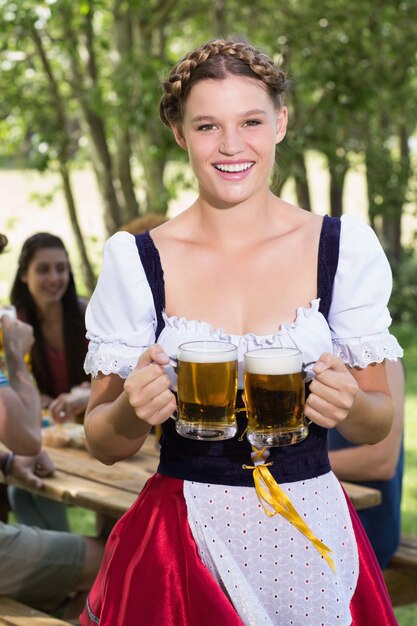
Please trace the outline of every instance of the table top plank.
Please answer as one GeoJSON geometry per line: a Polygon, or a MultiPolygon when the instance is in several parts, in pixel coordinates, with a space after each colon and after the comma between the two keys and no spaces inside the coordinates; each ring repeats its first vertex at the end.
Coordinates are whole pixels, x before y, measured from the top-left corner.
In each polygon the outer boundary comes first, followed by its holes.
{"type": "Polygon", "coordinates": [[[361,485],[344,481],[342,481],[342,485],[349,497],[355,509],[360,510],[376,506],[382,503],[382,494],[379,490],[361,485]]]}
{"type": "Polygon", "coordinates": [[[45,446],[45,450],[51,458],[56,468],[65,473],[84,478],[106,485],[113,485],[119,489],[137,494],[148,478],[155,473],[158,463],[158,457],[148,456],[140,452],[130,458],[119,462],[113,465],[104,465],[84,450],[67,448],[54,448],[45,446]]]}
{"type": "MultiPolygon", "coordinates": [[[[150,435],[139,452],[131,457],[109,466],[103,464],[96,459],[85,449],[44,447],[53,460],[56,470],[52,477],[44,479],[44,488],[39,492],[52,499],[83,507],[117,517],[121,516],[133,503],[147,481],[156,471],[159,458],[159,449],[155,436],[150,435]]],[[[375,506],[381,503],[383,494],[378,490],[347,482],[341,482],[355,509],[360,510],[375,506]]],[[[26,485],[9,475],[7,482],[14,484],[28,490],[26,485]]],[[[0,472],[0,483],[6,481],[0,472]]]]}
{"type": "MultiPolygon", "coordinates": [[[[115,517],[120,517],[133,503],[136,499],[139,492],[143,487],[146,481],[139,485],[136,492],[127,491],[116,486],[102,484],[92,480],[69,474],[60,470],[55,470],[54,476],[43,479],[44,485],[42,490],[34,488],[29,490],[35,493],[38,493],[51,499],[82,507],[115,517]]],[[[8,483],[29,491],[27,485],[20,480],[10,477],[8,483]]]]}

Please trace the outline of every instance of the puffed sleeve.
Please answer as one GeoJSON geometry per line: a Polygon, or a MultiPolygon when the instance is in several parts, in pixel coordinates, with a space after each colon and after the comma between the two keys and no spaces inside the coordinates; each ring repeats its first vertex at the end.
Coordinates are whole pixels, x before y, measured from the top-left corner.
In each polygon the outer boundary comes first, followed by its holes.
{"type": "Polygon", "coordinates": [[[126,232],[119,232],[112,236],[104,246],[102,269],[95,289],[86,310],[86,324],[89,347],[84,366],[86,372],[96,376],[99,371],[105,374],[115,373],[125,379],[135,366],[142,352],[155,341],[156,316],[152,293],[143,268],[133,235],[126,232]]]}
{"type": "Polygon", "coordinates": [[[335,278],[332,302],[329,313],[328,321],[331,331],[335,354],[352,367],[357,366],[362,368],[372,363],[377,363],[387,359],[394,360],[402,356],[403,352],[396,339],[388,330],[392,320],[387,307],[392,288],[392,275],[390,265],[374,231],[356,216],[342,216],[338,267],[335,278]]]}

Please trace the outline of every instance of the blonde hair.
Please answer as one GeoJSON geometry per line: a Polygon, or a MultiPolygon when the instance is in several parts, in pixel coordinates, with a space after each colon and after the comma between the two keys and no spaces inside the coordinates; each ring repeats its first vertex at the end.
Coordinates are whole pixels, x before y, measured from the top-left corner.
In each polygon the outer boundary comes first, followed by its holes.
{"type": "Polygon", "coordinates": [[[202,80],[212,79],[217,80],[223,80],[229,75],[239,75],[262,81],[266,86],[269,94],[278,109],[283,105],[284,95],[288,88],[288,82],[284,72],[265,54],[244,40],[227,39],[216,39],[203,44],[190,52],[176,64],[167,78],[163,83],[163,93],[160,103],[159,111],[162,122],[169,127],[182,121],[183,113],[183,105],[193,85],[202,80]]]}

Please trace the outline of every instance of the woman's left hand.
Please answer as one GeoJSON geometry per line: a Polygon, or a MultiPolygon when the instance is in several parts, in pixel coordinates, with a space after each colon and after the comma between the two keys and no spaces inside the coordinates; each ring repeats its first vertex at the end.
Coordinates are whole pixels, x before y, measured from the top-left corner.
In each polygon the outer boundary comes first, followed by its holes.
{"type": "Polygon", "coordinates": [[[310,385],[310,394],[306,400],[304,412],[305,416],[316,424],[326,428],[331,428],[337,425],[347,417],[353,405],[360,386],[341,360],[333,354],[323,353],[313,368],[315,376],[310,385]]]}

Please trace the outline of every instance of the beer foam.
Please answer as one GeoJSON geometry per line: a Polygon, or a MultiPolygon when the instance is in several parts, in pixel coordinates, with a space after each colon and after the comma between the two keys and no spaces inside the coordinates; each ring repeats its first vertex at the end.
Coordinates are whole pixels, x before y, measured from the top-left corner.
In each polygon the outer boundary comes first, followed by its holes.
{"type": "Polygon", "coordinates": [[[202,343],[201,347],[187,347],[185,343],[183,348],[179,347],[179,355],[178,359],[184,362],[201,363],[218,363],[229,362],[237,360],[237,353],[238,355],[237,347],[231,348],[224,350],[224,343],[222,348],[221,342],[212,342],[215,345],[211,345],[211,342],[201,342],[202,343]]]}
{"type": "Polygon", "coordinates": [[[244,368],[248,373],[266,375],[280,375],[297,373],[302,371],[302,353],[293,349],[279,348],[271,348],[269,349],[262,349],[251,351],[245,354],[244,359],[244,368]]]}

